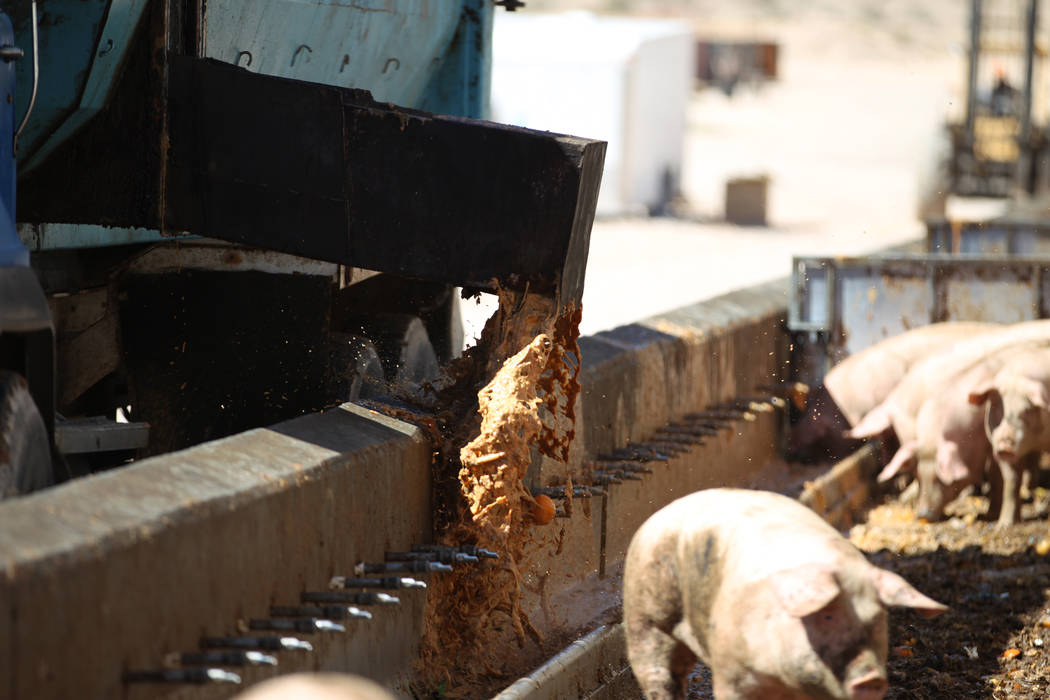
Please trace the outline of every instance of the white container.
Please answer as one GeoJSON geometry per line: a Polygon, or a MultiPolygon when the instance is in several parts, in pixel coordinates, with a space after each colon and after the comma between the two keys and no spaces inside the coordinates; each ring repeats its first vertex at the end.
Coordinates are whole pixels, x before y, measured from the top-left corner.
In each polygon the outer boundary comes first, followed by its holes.
{"type": "Polygon", "coordinates": [[[658,212],[679,189],[687,105],[693,85],[695,38],[690,25],[675,21],[599,17],[583,11],[551,15],[496,13],[493,41],[491,118],[498,122],[604,140],[608,143],[597,213],[606,216],[658,212]]]}

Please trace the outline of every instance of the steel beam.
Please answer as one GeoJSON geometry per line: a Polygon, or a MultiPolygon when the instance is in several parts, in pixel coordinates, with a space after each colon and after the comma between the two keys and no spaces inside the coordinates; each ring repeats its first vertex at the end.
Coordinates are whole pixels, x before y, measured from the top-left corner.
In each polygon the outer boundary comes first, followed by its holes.
{"type": "Polygon", "coordinates": [[[220,62],[174,56],[169,89],[171,147],[165,199],[165,227],[309,257],[413,277],[491,289],[495,284],[557,292],[562,299],[579,299],[605,148],[602,142],[408,110],[373,101],[367,92],[258,75],[220,62]]]}
{"type": "Polygon", "coordinates": [[[320,260],[473,288],[525,288],[555,296],[563,303],[581,299],[590,232],[606,148],[604,142],[412,110],[374,101],[368,92],[263,75],[214,60],[168,54],[166,87],[149,100],[141,75],[131,72],[107,114],[53,159],[64,162],[36,170],[21,189],[21,218],[29,224],[50,221],[159,229],[163,233],[186,232],[320,260]],[[128,138],[127,124],[146,125],[151,136],[128,138]],[[154,101],[164,105],[160,117],[150,104],[154,101]],[[162,144],[159,153],[148,144],[162,144]]]}

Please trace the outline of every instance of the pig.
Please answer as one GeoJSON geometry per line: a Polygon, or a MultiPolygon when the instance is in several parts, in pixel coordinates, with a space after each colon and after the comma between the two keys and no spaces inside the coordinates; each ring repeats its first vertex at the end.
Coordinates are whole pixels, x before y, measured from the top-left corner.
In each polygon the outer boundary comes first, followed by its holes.
{"type": "Polygon", "coordinates": [[[968,402],[967,391],[965,382],[949,389],[946,393],[924,402],[917,419],[916,457],[919,492],[916,511],[918,517],[930,521],[938,521],[944,518],[944,507],[970,485],[980,486],[988,479],[991,484],[988,518],[997,519],[1002,503],[1002,482],[996,469],[989,469],[991,457],[990,443],[985,435],[983,411],[968,402]]]}
{"type": "Polygon", "coordinates": [[[322,673],[295,673],[265,681],[235,696],[235,700],[394,700],[394,696],[376,683],[367,679],[348,674],[326,672],[322,673]]]}
{"type": "Polygon", "coordinates": [[[814,389],[808,398],[805,411],[793,427],[789,439],[788,452],[795,458],[807,459],[821,457],[840,458],[857,448],[858,440],[843,437],[844,432],[885,399],[915,363],[932,354],[942,351],[956,342],[1004,328],[1000,324],[969,322],[945,322],[917,328],[887,339],[839,362],[825,377],[823,385],[814,389]]]}
{"type": "Polygon", "coordinates": [[[1020,519],[1020,492],[1022,477],[1026,471],[1031,477],[1038,467],[1041,453],[1050,450],[1050,347],[1037,347],[1015,354],[990,378],[976,384],[969,393],[969,402],[984,409],[984,429],[1002,480],[1002,507],[996,524],[1000,527],[1008,527],[1020,519]]]}
{"type": "Polygon", "coordinates": [[[1014,324],[997,332],[984,333],[972,339],[956,343],[942,352],[933,354],[914,364],[887,397],[877,406],[866,414],[847,434],[850,438],[865,438],[877,436],[889,429],[894,430],[901,447],[891,464],[896,461],[898,471],[910,471],[916,469],[916,423],[919,411],[927,399],[943,393],[969,371],[1003,349],[1023,345],[1050,344],[1050,321],[1042,320],[1014,324]]]}
{"type": "Polygon", "coordinates": [[[948,608],[917,591],[900,576],[871,565],[857,549],[809,509],[790,498],[769,492],[723,488],[700,491],[676,500],[655,513],[636,532],[628,548],[624,572],[623,605],[628,657],[635,675],[648,700],[683,698],[686,679],[698,657],[710,666],[717,700],[799,699],[880,700],[889,689],[884,665],[887,654],[887,615],[884,606],[908,606],[930,617],[948,608]]]}

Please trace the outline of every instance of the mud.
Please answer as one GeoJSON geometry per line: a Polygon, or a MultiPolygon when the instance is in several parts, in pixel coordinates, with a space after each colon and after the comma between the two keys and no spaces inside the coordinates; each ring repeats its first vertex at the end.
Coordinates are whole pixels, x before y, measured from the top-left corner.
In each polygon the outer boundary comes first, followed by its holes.
{"type": "Polygon", "coordinates": [[[508,625],[519,648],[532,641],[531,651],[546,648],[544,638],[520,605],[524,563],[536,503],[522,483],[536,452],[565,463],[575,431],[574,405],[578,392],[579,350],[577,344],[580,309],[558,310],[551,298],[525,292],[501,291],[499,307],[487,323],[477,344],[448,366],[441,380],[401,392],[385,405],[374,402],[373,407],[424,427],[436,447],[434,458],[435,539],[444,544],[474,544],[500,553],[500,560],[485,561],[430,580],[416,692],[419,696],[472,697],[483,687],[510,672],[506,640],[508,625]]]}

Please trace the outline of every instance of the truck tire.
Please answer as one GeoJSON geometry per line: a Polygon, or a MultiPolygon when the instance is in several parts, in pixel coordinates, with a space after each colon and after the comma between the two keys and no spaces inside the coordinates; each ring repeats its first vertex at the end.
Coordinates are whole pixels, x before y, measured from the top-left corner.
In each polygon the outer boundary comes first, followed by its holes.
{"type": "Polygon", "coordinates": [[[352,401],[371,398],[383,393],[385,382],[384,370],[378,353],[374,345],[367,339],[355,334],[333,334],[333,342],[339,350],[339,355],[334,359],[348,380],[348,393],[347,400],[352,401]]]}
{"type": "Polygon", "coordinates": [[[29,392],[27,383],[21,375],[8,371],[0,371],[0,499],[7,498],[43,488],[53,483],[53,478],[50,445],[45,425],[29,392]]]}
{"type": "Polygon", "coordinates": [[[388,313],[378,313],[365,318],[362,322],[364,333],[374,344],[382,364],[387,380],[395,385],[416,384],[436,379],[440,372],[437,357],[425,326],[420,317],[410,314],[388,313]]]}

